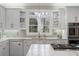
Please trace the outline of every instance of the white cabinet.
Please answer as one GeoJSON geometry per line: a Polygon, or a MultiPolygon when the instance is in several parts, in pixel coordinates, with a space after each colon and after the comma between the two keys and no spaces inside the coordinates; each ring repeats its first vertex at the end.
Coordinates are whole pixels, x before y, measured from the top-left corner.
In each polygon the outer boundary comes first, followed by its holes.
{"type": "Polygon", "coordinates": [[[3,56],[9,56],[9,46],[3,46],[2,50],[3,52],[2,51],[3,56]]]}
{"type": "Polygon", "coordinates": [[[22,29],[26,28],[26,12],[24,11],[20,11],[20,28],[22,29]]]}
{"type": "Polygon", "coordinates": [[[2,56],[2,45],[0,45],[0,56],[2,56]]]}
{"type": "Polygon", "coordinates": [[[23,48],[24,50],[23,42],[21,41],[10,41],[10,56],[23,56],[24,55],[23,48]]]}
{"type": "Polygon", "coordinates": [[[30,48],[31,44],[30,44],[26,42],[24,44],[24,56],[26,56],[30,48]]]}
{"type": "Polygon", "coordinates": [[[77,7],[67,7],[67,21],[70,22],[79,22],[79,8],[77,7]]]}
{"type": "Polygon", "coordinates": [[[20,24],[19,25],[20,19],[20,9],[18,9],[14,8],[13,10],[13,8],[9,9],[10,8],[6,9],[6,29],[18,29],[20,24]]]}
{"type": "Polygon", "coordinates": [[[0,56],[9,56],[9,41],[2,41],[4,42],[0,42],[0,56]]]}
{"type": "Polygon", "coordinates": [[[0,7],[0,29],[5,28],[5,8],[1,6],[0,7]]]}
{"type": "Polygon", "coordinates": [[[5,8],[1,6],[0,7],[0,39],[1,39],[3,31],[4,31],[5,25],[5,8]]]}
{"type": "Polygon", "coordinates": [[[28,52],[32,42],[32,41],[28,39],[23,41],[24,48],[23,53],[24,51],[24,56],[26,56],[28,52]]]}

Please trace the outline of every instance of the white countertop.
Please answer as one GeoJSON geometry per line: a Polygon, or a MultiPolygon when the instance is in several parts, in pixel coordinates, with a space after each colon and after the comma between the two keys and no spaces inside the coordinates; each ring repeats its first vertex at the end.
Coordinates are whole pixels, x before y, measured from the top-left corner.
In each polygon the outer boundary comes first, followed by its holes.
{"type": "MultiPolygon", "coordinates": [[[[11,39],[38,39],[40,38],[34,37],[36,38],[26,37],[5,37],[0,40],[11,39]]],[[[56,37],[45,37],[47,38],[41,37],[40,39],[59,39],[56,37]]]]}
{"type": "Polygon", "coordinates": [[[29,37],[3,37],[5,38],[1,38],[0,41],[1,42],[12,39],[33,39],[29,37]]]}
{"type": "Polygon", "coordinates": [[[49,44],[32,44],[26,56],[79,56],[79,51],[77,50],[54,50],[52,46],[49,44]]]}
{"type": "MultiPolygon", "coordinates": [[[[33,37],[5,37],[1,39],[0,38],[0,42],[7,40],[14,39],[40,39],[37,37],[33,38],[35,37],[31,38],[33,37]]],[[[40,37],[41,40],[45,39],[48,40],[46,39],[52,40],[56,40],[54,39],[60,40],[56,37],[40,37]]],[[[62,38],[61,40],[63,40],[62,38]]]]}

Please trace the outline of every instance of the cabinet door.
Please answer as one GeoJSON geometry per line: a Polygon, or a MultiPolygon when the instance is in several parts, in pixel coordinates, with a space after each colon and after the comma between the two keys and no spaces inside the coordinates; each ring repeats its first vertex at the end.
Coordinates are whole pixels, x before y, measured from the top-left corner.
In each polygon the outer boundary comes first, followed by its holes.
{"type": "Polygon", "coordinates": [[[78,17],[79,19],[79,8],[77,7],[67,7],[67,21],[70,22],[79,22],[78,17]]]}
{"type": "Polygon", "coordinates": [[[0,29],[4,28],[5,26],[5,8],[1,6],[0,7],[0,29]]]}
{"type": "Polygon", "coordinates": [[[0,56],[9,56],[9,41],[2,41],[4,42],[0,42],[0,56]]]}
{"type": "Polygon", "coordinates": [[[24,56],[26,56],[30,48],[31,44],[27,43],[25,43],[24,46],[24,56]]]}
{"type": "Polygon", "coordinates": [[[8,40],[1,43],[2,45],[2,55],[5,56],[9,56],[9,41],[8,40]]]}
{"type": "Polygon", "coordinates": [[[9,56],[9,46],[5,46],[1,45],[0,48],[0,56],[9,56]]]}
{"type": "Polygon", "coordinates": [[[23,46],[22,42],[10,42],[10,55],[13,56],[23,56],[23,46]]]}
{"type": "Polygon", "coordinates": [[[0,56],[2,56],[2,46],[0,44],[0,56]]]}
{"type": "Polygon", "coordinates": [[[2,55],[5,56],[9,56],[9,46],[3,46],[2,49],[2,55]]]}
{"type": "Polygon", "coordinates": [[[6,9],[6,28],[9,29],[18,29],[20,24],[19,23],[20,16],[19,9],[6,9]]]}
{"type": "Polygon", "coordinates": [[[76,31],[75,33],[76,29],[74,28],[69,28],[69,36],[75,36],[76,35],[76,31]]]}

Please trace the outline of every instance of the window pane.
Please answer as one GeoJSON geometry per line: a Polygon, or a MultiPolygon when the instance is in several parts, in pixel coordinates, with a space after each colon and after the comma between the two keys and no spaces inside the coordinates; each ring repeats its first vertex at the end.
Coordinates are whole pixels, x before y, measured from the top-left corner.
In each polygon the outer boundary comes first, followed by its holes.
{"type": "Polygon", "coordinates": [[[37,25],[37,19],[33,18],[30,18],[29,23],[29,25],[37,25]]]}
{"type": "Polygon", "coordinates": [[[53,18],[55,19],[59,18],[59,12],[53,12],[53,18]]]}
{"type": "Polygon", "coordinates": [[[37,26],[29,26],[29,32],[37,32],[37,26]]]}
{"type": "Polygon", "coordinates": [[[43,32],[49,32],[49,27],[47,26],[43,26],[43,32]]]}
{"type": "Polygon", "coordinates": [[[49,19],[43,18],[41,18],[41,24],[44,25],[49,25],[49,19]]]}

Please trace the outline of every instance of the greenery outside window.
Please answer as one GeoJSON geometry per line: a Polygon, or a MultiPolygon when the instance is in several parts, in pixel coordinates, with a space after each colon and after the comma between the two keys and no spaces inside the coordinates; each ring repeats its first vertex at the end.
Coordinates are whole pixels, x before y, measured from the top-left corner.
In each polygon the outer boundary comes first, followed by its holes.
{"type": "Polygon", "coordinates": [[[38,26],[37,19],[35,18],[30,18],[29,21],[29,32],[38,32],[38,26]]]}
{"type": "Polygon", "coordinates": [[[49,20],[45,18],[41,18],[41,19],[42,31],[43,33],[48,32],[49,32],[49,20]]]}

